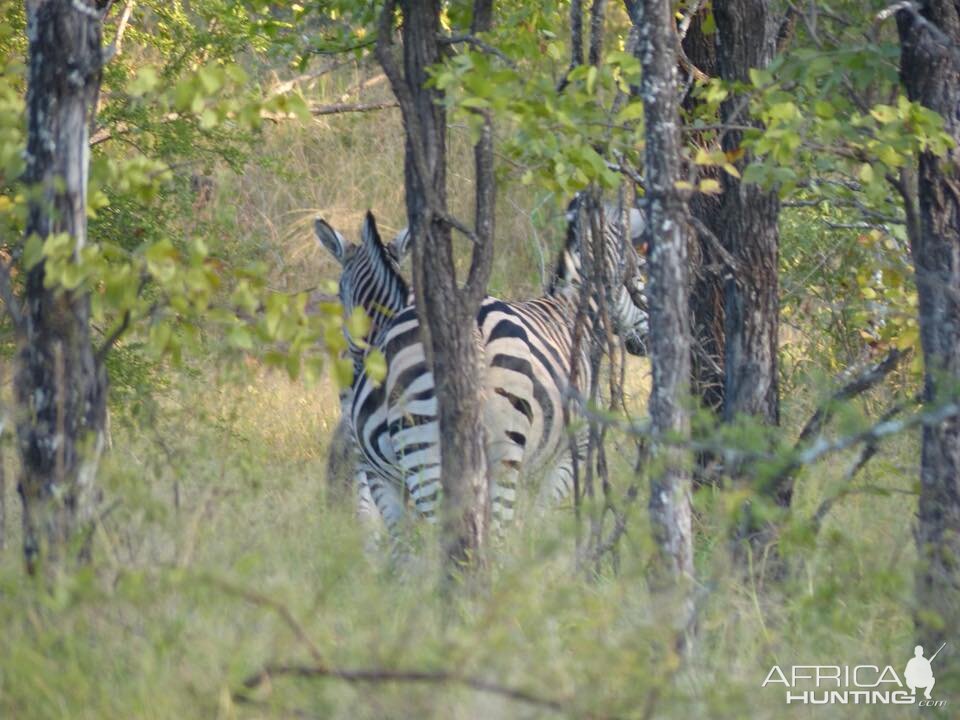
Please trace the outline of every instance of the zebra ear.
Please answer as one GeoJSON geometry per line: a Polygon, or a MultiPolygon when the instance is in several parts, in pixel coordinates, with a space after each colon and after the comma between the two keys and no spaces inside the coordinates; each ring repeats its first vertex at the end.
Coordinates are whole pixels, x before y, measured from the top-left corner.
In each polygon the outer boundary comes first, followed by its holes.
{"type": "Polygon", "coordinates": [[[336,258],[339,263],[343,264],[346,253],[346,242],[342,235],[331,227],[324,219],[316,218],[314,224],[314,230],[317,238],[322,245],[336,258]]]}
{"type": "Polygon", "coordinates": [[[398,263],[402,262],[411,249],[411,235],[408,227],[401,230],[393,239],[389,245],[389,249],[394,258],[398,263]]]}
{"type": "Polygon", "coordinates": [[[363,244],[370,250],[377,248],[383,248],[382,242],[377,228],[375,219],[371,211],[367,211],[361,233],[363,244]]]}

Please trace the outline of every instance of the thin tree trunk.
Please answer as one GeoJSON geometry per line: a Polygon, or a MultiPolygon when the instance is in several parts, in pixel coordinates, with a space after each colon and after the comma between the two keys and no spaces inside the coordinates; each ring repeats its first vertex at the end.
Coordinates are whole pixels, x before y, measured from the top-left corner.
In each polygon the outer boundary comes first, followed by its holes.
{"type": "MultiPolygon", "coordinates": [[[[649,406],[654,436],[668,435],[681,440],[689,436],[689,418],[685,404],[688,399],[690,371],[690,337],[687,252],[691,238],[685,199],[676,185],[681,175],[676,39],[670,0],[636,0],[627,5],[638,34],[637,56],[642,65],[641,95],[645,121],[645,177],[647,221],[645,235],[648,245],[650,340],[653,382],[649,406]]],[[[675,444],[653,444],[653,461],[658,469],[651,481],[649,512],[658,554],[653,586],[680,588],[681,599],[677,621],[686,630],[694,617],[690,583],[693,576],[693,558],[689,460],[688,453],[675,444]]]]}
{"type": "MultiPolygon", "coordinates": [[[[65,560],[70,549],[86,552],[76,544],[94,516],[97,499],[95,475],[104,440],[106,376],[92,349],[89,324],[90,308],[88,293],[45,287],[45,264],[41,262],[26,273],[25,305],[15,386],[18,406],[18,441],[22,467],[18,488],[23,504],[24,551],[28,569],[32,572],[40,559],[54,565],[65,560]]],[[[88,0],[36,0],[27,3],[29,57],[27,165],[24,180],[38,191],[31,196],[25,237],[65,232],[72,236],[78,254],[86,242],[86,201],[89,148],[89,129],[99,90],[102,63],[100,8],[88,0]]]]}
{"type": "MultiPolygon", "coordinates": [[[[391,40],[394,3],[388,1],[382,15],[377,53],[400,104],[406,132],[405,175],[407,212],[413,245],[413,284],[424,346],[435,380],[441,443],[441,477],[445,496],[442,517],[445,555],[454,567],[481,562],[489,520],[489,489],[481,399],[482,358],[475,318],[492,268],[493,204],[492,131],[487,120],[476,148],[476,239],[468,278],[463,288],[457,287],[451,223],[446,206],[446,115],[440,91],[427,87],[427,69],[441,60],[439,15],[441,7],[439,0],[405,0],[402,4],[403,71],[392,55],[391,40]]],[[[484,31],[492,12],[479,1],[474,31],[484,31]]]]}
{"type": "MultiPolygon", "coordinates": [[[[944,402],[951,393],[955,396],[960,378],[960,188],[957,179],[960,175],[960,63],[956,57],[960,41],[960,6],[952,0],[929,0],[918,5],[920,9],[899,11],[897,21],[901,44],[901,78],[911,99],[937,112],[944,118],[945,128],[957,144],[944,159],[924,151],[919,158],[917,194],[920,223],[909,233],[918,294],[920,334],[924,360],[924,400],[928,403],[944,402]]],[[[953,639],[960,622],[960,420],[954,417],[939,424],[923,427],[919,507],[915,533],[919,558],[916,580],[916,623],[925,647],[953,639]]],[[[960,661],[955,651],[943,659],[952,676],[960,675],[960,661]]]]}

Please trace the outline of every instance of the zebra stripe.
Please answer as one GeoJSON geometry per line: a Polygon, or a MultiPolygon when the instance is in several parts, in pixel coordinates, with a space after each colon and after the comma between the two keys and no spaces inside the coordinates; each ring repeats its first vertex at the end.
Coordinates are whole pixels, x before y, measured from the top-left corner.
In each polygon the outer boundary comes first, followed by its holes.
{"type": "MultiPolygon", "coordinates": [[[[523,302],[506,302],[489,296],[483,300],[477,317],[478,341],[482,346],[488,460],[495,473],[491,496],[494,525],[499,528],[513,519],[520,473],[537,469],[549,469],[540,493],[541,502],[565,498],[572,488],[572,463],[563,420],[563,409],[573,361],[578,362],[578,387],[587,387],[591,380],[586,341],[574,359],[574,324],[580,302],[582,246],[577,230],[580,224],[573,221],[548,295],[523,302]]],[[[436,513],[440,496],[440,449],[434,381],[426,363],[414,306],[391,307],[391,315],[381,313],[370,335],[387,360],[387,375],[382,385],[373,382],[361,372],[354,377],[349,412],[372,499],[393,534],[405,516],[407,496],[412,500],[418,515],[432,520],[436,513]]],[[[633,299],[642,296],[641,260],[621,236],[615,222],[606,221],[603,228],[604,263],[609,277],[627,272],[610,303],[615,331],[624,337],[629,350],[641,353],[647,329],[646,313],[633,299]]],[[[385,262],[372,215],[367,214],[362,248],[344,261],[339,293],[346,314],[359,305],[373,315],[379,308],[369,302],[396,301],[397,296],[388,291],[402,282],[395,263],[385,262]]],[[[590,297],[586,330],[592,333],[597,301],[590,297]]]]}

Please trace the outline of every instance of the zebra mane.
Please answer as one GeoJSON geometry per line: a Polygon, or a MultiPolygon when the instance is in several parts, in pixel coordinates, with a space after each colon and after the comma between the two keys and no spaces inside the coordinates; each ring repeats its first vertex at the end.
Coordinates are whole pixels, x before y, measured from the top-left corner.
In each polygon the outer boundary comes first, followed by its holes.
{"type": "Polygon", "coordinates": [[[408,232],[406,229],[391,243],[399,248],[392,252],[382,241],[376,226],[376,222],[372,213],[368,210],[362,232],[362,243],[364,250],[370,259],[388,271],[391,276],[390,280],[400,288],[404,297],[409,296],[409,288],[399,269],[399,262],[406,247],[408,232]],[[403,243],[402,249],[400,243],[403,243]]]}
{"type": "MultiPolygon", "coordinates": [[[[580,283],[580,265],[578,260],[580,251],[580,240],[577,230],[578,222],[577,209],[567,211],[568,224],[565,243],[558,255],[554,271],[547,289],[548,295],[553,295],[580,283]]],[[[577,202],[576,198],[571,205],[577,202]]]]}

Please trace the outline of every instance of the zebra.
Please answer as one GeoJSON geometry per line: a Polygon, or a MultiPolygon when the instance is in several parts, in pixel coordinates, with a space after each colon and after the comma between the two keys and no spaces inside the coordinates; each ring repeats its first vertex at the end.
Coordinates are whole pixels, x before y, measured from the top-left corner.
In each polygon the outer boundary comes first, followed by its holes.
{"type": "MultiPolygon", "coordinates": [[[[499,530],[513,519],[520,473],[537,468],[549,469],[538,502],[560,501],[572,490],[572,460],[562,415],[574,360],[578,363],[577,385],[585,388],[591,379],[587,355],[588,341],[582,341],[578,358],[574,358],[574,324],[580,303],[582,244],[577,217],[580,199],[571,203],[566,244],[546,295],[528,301],[508,302],[489,296],[482,301],[477,317],[477,334],[484,360],[484,418],[489,466],[493,469],[491,504],[494,526],[499,530]]],[[[341,262],[340,299],[347,315],[360,306],[373,318],[369,335],[360,342],[348,337],[351,348],[378,348],[387,360],[387,377],[379,384],[363,373],[360,361],[351,390],[349,414],[369,494],[394,538],[406,513],[405,495],[410,497],[418,515],[432,521],[438,509],[440,486],[439,435],[433,377],[426,364],[414,305],[399,300],[409,289],[380,240],[373,215],[368,213],[363,226],[360,246],[350,245],[322,220],[314,225],[319,241],[341,262]]],[[[647,331],[647,316],[642,303],[642,262],[631,244],[623,241],[616,222],[606,221],[603,227],[604,260],[609,276],[624,276],[611,301],[614,330],[623,338],[628,352],[642,355],[647,331]]],[[[596,301],[591,297],[586,315],[587,337],[593,330],[596,301]]],[[[640,217],[631,213],[631,239],[636,238],[640,217]]]]}
{"type": "MultiPolygon", "coordinates": [[[[319,217],[314,226],[316,236],[324,240],[324,245],[334,256],[341,265],[353,267],[353,280],[361,290],[358,294],[362,306],[376,307],[379,313],[374,316],[371,330],[382,324],[384,319],[412,301],[412,296],[399,272],[399,267],[410,250],[409,228],[403,228],[385,247],[377,240],[376,245],[360,248],[348,244],[341,234],[319,217]],[[371,292],[379,293],[375,298],[371,292]]],[[[349,420],[353,387],[342,388],[339,396],[341,411],[339,421],[331,436],[326,469],[328,500],[335,487],[346,484],[352,485],[356,495],[356,514],[362,520],[374,523],[379,515],[371,496],[367,480],[367,472],[360,458],[349,420]]],[[[354,378],[361,372],[365,348],[371,338],[351,339],[345,327],[348,343],[348,355],[354,364],[354,378]]],[[[344,289],[349,293],[351,285],[347,285],[344,289]]]]}

